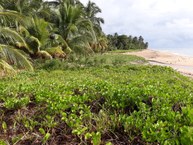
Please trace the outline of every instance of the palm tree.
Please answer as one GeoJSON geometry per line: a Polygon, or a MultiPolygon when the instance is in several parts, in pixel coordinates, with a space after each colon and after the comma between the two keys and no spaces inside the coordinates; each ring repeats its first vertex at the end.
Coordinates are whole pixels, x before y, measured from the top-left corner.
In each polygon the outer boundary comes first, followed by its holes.
{"type": "MultiPolygon", "coordinates": [[[[1,25],[0,30],[0,62],[1,68],[5,69],[12,68],[12,65],[18,66],[20,68],[24,68],[29,70],[33,70],[32,64],[31,63],[28,58],[28,57],[24,52],[23,50],[18,50],[15,46],[16,42],[21,43],[25,46],[28,46],[26,44],[24,39],[22,37],[16,30],[18,29],[18,25],[21,24],[25,25],[26,24],[27,24],[24,19],[25,19],[25,16],[22,15],[15,11],[11,10],[5,10],[1,5],[0,7],[0,21],[1,25]]],[[[27,47],[26,47],[26,51],[27,49],[27,47]]]]}
{"type": "Polygon", "coordinates": [[[105,35],[101,35],[98,40],[98,51],[102,53],[106,51],[108,47],[108,40],[106,36],[105,35]]]}
{"type": "MultiPolygon", "coordinates": [[[[26,41],[25,37],[26,37],[28,33],[29,36],[29,32],[21,25],[25,25],[26,27],[26,22],[24,23],[19,23],[25,21],[29,21],[30,19],[22,15],[15,11],[5,10],[7,11],[1,11],[0,13],[0,17],[2,24],[3,27],[0,28],[1,32],[0,37],[1,35],[2,40],[1,43],[4,43],[12,46],[16,48],[20,48],[20,49],[28,54],[34,53],[33,52],[32,48],[31,50],[30,48],[26,41]],[[15,19],[16,20],[15,23],[13,23],[11,22],[15,19]],[[25,33],[25,36],[22,36],[23,33],[25,33]],[[8,27],[5,27],[6,26],[8,27]]],[[[29,27],[28,25],[27,27],[29,27]]]]}
{"type": "Polygon", "coordinates": [[[104,19],[100,17],[96,17],[97,14],[102,12],[100,8],[95,4],[97,3],[92,2],[89,0],[89,1],[86,7],[85,8],[85,12],[86,18],[88,18],[93,24],[96,31],[99,32],[99,35],[102,31],[101,24],[104,24],[104,19]]]}
{"type": "Polygon", "coordinates": [[[56,32],[57,34],[61,35],[68,45],[74,52],[79,53],[86,53],[93,52],[91,48],[90,47],[89,42],[94,41],[96,41],[96,38],[95,33],[93,29],[93,25],[92,22],[84,17],[84,8],[82,4],[79,1],[75,0],[60,0],[59,3],[57,11],[56,10],[57,15],[56,19],[54,21],[56,22],[55,25],[58,29],[56,32]]]}
{"type": "Polygon", "coordinates": [[[29,26],[25,29],[29,32],[28,35],[30,35],[38,39],[38,40],[41,44],[41,49],[45,50],[46,47],[49,46],[50,36],[50,32],[52,28],[52,26],[47,22],[43,19],[42,18],[34,17],[35,18],[31,18],[31,22],[30,26],[29,26]]]}
{"type": "Polygon", "coordinates": [[[56,26],[58,29],[58,33],[66,40],[71,37],[75,34],[78,33],[78,28],[82,23],[83,20],[84,22],[84,18],[82,16],[83,12],[81,7],[78,5],[72,3],[75,3],[71,0],[61,0],[58,8],[57,15],[55,22],[56,22],[56,26]]]}
{"type": "Polygon", "coordinates": [[[101,53],[101,49],[104,50],[104,48],[100,45],[102,41],[102,44],[105,44],[106,47],[107,42],[107,38],[104,39],[104,37],[107,37],[103,34],[102,30],[101,25],[102,24],[104,23],[104,19],[100,17],[95,16],[99,13],[101,13],[101,9],[93,2],[89,1],[87,5],[84,9],[85,9],[85,18],[89,19],[93,25],[93,27],[94,33],[96,37],[96,41],[92,43],[90,41],[92,49],[96,50],[95,51],[95,52],[99,52],[100,51],[101,53]]]}
{"type": "Polygon", "coordinates": [[[49,2],[43,2],[43,0],[0,0],[0,25],[1,23],[0,32],[0,65],[4,64],[4,66],[15,65],[21,68],[27,68],[32,70],[32,66],[29,60],[30,58],[34,58],[45,57],[50,58],[60,56],[64,57],[67,54],[72,50],[77,53],[88,54],[94,52],[93,48],[102,51],[106,48],[106,44],[105,35],[101,35],[101,30],[100,23],[104,23],[103,19],[96,17],[96,14],[101,11],[95,4],[90,2],[89,6],[91,9],[86,9],[83,5],[79,0],[60,0],[56,1],[55,5],[51,6],[49,2]]]}
{"type": "MultiPolygon", "coordinates": [[[[57,37],[58,39],[51,40],[50,37],[51,33],[51,29],[53,29],[50,23],[45,21],[43,18],[39,18],[38,16],[38,13],[36,13],[37,15],[28,17],[21,14],[21,10],[20,12],[8,10],[3,10],[2,13],[0,11],[0,16],[3,16],[0,18],[5,19],[3,22],[8,22],[7,26],[15,28],[15,29],[20,36],[23,37],[24,41],[20,42],[21,41],[13,42],[15,43],[14,46],[18,49],[25,51],[28,54],[33,58],[37,58],[42,57],[51,58],[51,54],[50,56],[45,49],[53,47],[51,43],[54,41],[61,43],[57,45],[64,46],[66,46],[65,43],[66,45],[65,41],[62,41],[61,37],[57,37]],[[17,20],[25,20],[25,23],[22,23],[19,21],[17,21],[13,23],[10,24],[11,20],[16,20],[17,16],[18,17],[20,18],[17,20]],[[25,46],[24,43],[23,43],[25,40],[25,46]],[[28,23],[27,25],[26,23],[27,21],[28,23]]],[[[57,51],[63,52],[62,55],[64,55],[64,51],[58,50],[57,51]]],[[[17,5],[21,6],[22,2],[20,4],[16,3],[17,5]]],[[[30,8],[32,7],[30,6],[26,6],[30,8]]],[[[43,9],[42,8],[40,12],[42,12],[43,9]]],[[[54,56],[53,51],[53,50],[52,49],[52,53],[54,56]]],[[[16,2],[21,2],[19,0],[16,2]]],[[[45,11],[47,9],[44,9],[44,13],[45,11]]],[[[30,1],[31,3],[34,1],[30,1]]],[[[47,6],[48,10],[51,10],[48,8],[47,6]]],[[[41,0],[38,1],[41,2],[41,0]]],[[[59,49],[59,47],[56,48],[59,49]]],[[[56,49],[54,48],[54,49],[55,51],[56,49]]]]}

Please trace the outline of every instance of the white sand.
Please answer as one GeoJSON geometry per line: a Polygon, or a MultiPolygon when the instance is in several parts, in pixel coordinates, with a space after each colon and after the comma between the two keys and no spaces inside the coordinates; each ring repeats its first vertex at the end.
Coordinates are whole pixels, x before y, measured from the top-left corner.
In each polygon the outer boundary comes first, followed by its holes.
{"type": "Polygon", "coordinates": [[[168,66],[170,66],[176,70],[186,75],[188,75],[193,76],[193,57],[183,56],[177,55],[172,53],[157,51],[149,49],[147,49],[145,50],[133,52],[128,52],[123,54],[132,55],[140,56],[151,62],[152,62],[152,64],[168,66]]]}

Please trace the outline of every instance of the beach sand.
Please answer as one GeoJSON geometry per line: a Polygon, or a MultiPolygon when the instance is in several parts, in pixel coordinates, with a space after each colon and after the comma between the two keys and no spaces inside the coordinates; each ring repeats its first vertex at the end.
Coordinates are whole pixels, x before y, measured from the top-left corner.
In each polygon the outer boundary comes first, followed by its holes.
{"type": "Polygon", "coordinates": [[[193,76],[193,57],[183,56],[167,52],[155,51],[156,50],[147,49],[145,50],[133,52],[128,52],[123,54],[130,55],[134,55],[139,56],[144,58],[150,62],[150,64],[156,65],[169,66],[180,72],[185,75],[192,76],[193,76]]]}

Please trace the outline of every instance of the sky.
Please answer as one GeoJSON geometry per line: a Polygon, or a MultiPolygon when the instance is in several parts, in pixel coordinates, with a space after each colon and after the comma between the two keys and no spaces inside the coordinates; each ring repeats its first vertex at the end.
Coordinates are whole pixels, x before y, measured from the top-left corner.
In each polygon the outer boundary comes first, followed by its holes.
{"type": "MultiPolygon", "coordinates": [[[[123,34],[135,36],[143,36],[145,41],[149,42],[149,47],[152,48],[193,48],[193,0],[90,0],[95,3],[102,9],[102,13],[97,16],[104,18],[106,24],[102,25],[103,31],[107,34],[113,34],[116,32],[119,34],[123,34]]],[[[88,0],[79,0],[84,4],[88,3],[88,0]]]]}

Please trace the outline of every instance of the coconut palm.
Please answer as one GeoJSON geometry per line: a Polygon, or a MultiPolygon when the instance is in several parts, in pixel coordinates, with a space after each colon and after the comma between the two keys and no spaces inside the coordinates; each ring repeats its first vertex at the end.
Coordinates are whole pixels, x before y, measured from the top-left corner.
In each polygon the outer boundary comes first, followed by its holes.
{"type": "Polygon", "coordinates": [[[107,39],[103,32],[102,31],[101,24],[105,23],[104,22],[104,19],[100,17],[95,16],[99,13],[101,13],[101,9],[95,4],[97,3],[92,2],[89,0],[89,1],[85,8],[85,17],[91,21],[93,25],[93,29],[95,33],[96,37],[96,41],[94,43],[90,43],[92,48],[95,52],[103,52],[107,47],[107,39]]]}
{"type": "Polygon", "coordinates": [[[31,62],[30,64],[29,58],[36,58],[43,57],[47,58],[58,57],[64,57],[72,51],[72,50],[77,53],[88,54],[94,52],[93,48],[104,50],[105,42],[102,36],[97,34],[96,27],[100,28],[99,31],[101,31],[100,24],[104,20],[94,17],[100,10],[93,3],[89,3],[94,10],[89,10],[90,13],[86,14],[85,8],[79,0],[58,0],[52,5],[48,2],[43,2],[43,0],[0,0],[0,25],[1,23],[0,32],[0,65],[8,66],[8,65],[15,65],[21,68],[25,68],[32,69],[31,62]]]}
{"type": "Polygon", "coordinates": [[[30,17],[26,17],[29,23],[26,27],[22,25],[20,25],[15,29],[20,36],[24,40],[20,41],[13,39],[16,41],[12,41],[12,45],[18,49],[22,50],[23,51],[28,54],[31,58],[47,58],[51,59],[53,57],[45,50],[49,48],[49,53],[51,50],[52,54],[52,55],[56,56],[53,52],[55,51],[53,50],[57,50],[57,56],[63,57],[65,54],[62,50],[62,46],[66,46],[66,47],[63,48],[67,48],[66,44],[65,41],[62,41],[61,37],[57,36],[54,40],[50,38],[51,32],[50,32],[52,28],[50,24],[51,23],[46,22],[44,19],[40,18],[33,16],[35,17],[28,18],[30,17]],[[58,41],[57,46],[52,44],[53,43],[56,41],[57,43],[58,41]],[[53,47],[54,47],[54,49],[50,49],[53,47]],[[60,56],[58,53],[58,52],[60,52],[60,56]]]}
{"type": "Polygon", "coordinates": [[[97,14],[102,12],[100,8],[95,4],[97,3],[92,2],[89,0],[89,1],[85,8],[85,12],[86,18],[88,18],[93,24],[94,29],[97,34],[97,35],[101,35],[103,33],[101,33],[102,31],[101,24],[104,24],[104,19],[100,17],[95,16],[97,15],[97,14]]]}
{"type": "Polygon", "coordinates": [[[55,25],[58,29],[56,32],[56,33],[61,35],[73,51],[76,52],[82,53],[82,52],[86,53],[87,52],[93,52],[90,47],[89,42],[92,41],[96,41],[96,38],[95,33],[93,29],[93,25],[92,22],[84,17],[84,8],[82,4],[78,1],[72,0],[60,0],[59,2],[57,14],[55,21],[56,22],[55,25]]]}
{"type": "Polygon", "coordinates": [[[60,1],[59,9],[58,10],[58,14],[56,18],[57,18],[57,23],[56,25],[59,30],[59,32],[64,39],[66,40],[71,37],[76,33],[78,32],[78,28],[84,20],[82,17],[82,10],[80,6],[76,5],[72,5],[72,1],[68,0],[62,0],[64,1],[60,1]]]}
{"type": "Polygon", "coordinates": [[[29,70],[33,70],[32,64],[31,63],[28,59],[28,57],[24,52],[24,50],[20,50],[15,47],[16,43],[22,43],[25,48],[26,51],[29,51],[24,39],[23,38],[16,30],[17,30],[19,25],[27,25],[26,21],[25,20],[25,16],[22,15],[15,11],[11,10],[7,10],[0,6],[0,21],[1,25],[0,30],[0,61],[1,69],[6,69],[13,68],[10,66],[14,65],[20,68],[24,68],[29,70]]]}

